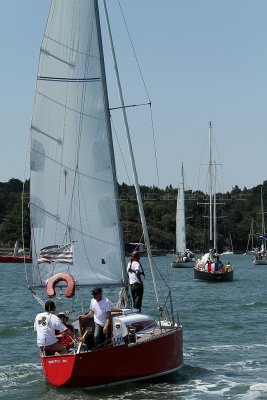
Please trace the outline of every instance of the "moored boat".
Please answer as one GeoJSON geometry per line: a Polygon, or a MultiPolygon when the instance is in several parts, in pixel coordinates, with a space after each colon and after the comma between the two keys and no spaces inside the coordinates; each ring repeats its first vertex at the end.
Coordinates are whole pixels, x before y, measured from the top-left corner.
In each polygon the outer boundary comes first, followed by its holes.
{"type": "Polygon", "coordinates": [[[267,237],[265,225],[265,219],[264,215],[265,215],[264,209],[263,198],[263,188],[261,185],[261,225],[262,233],[259,238],[261,241],[260,249],[257,249],[253,258],[253,264],[256,265],[267,265],[267,247],[266,245],[267,237]]]}
{"type": "Polygon", "coordinates": [[[267,253],[263,246],[260,250],[255,252],[255,254],[253,258],[253,264],[256,265],[267,265],[267,253]]]}
{"type": "Polygon", "coordinates": [[[174,268],[190,268],[194,267],[195,263],[195,257],[193,252],[190,251],[192,250],[186,249],[185,252],[181,253],[176,253],[174,260],[171,262],[171,266],[174,268]]]}
{"type": "Polygon", "coordinates": [[[211,250],[203,256],[200,260],[198,260],[194,269],[194,277],[195,279],[211,281],[218,281],[222,282],[227,281],[233,281],[233,268],[231,264],[227,262],[222,262],[217,254],[212,250],[211,250]]]}
{"type": "Polygon", "coordinates": [[[212,125],[209,121],[209,167],[208,171],[209,179],[209,251],[196,261],[194,269],[194,277],[195,279],[219,282],[232,281],[233,279],[234,267],[230,263],[222,261],[217,251],[217,234],[216,230],[217,226],[217,214],[216,191],[216,175],[214,170],[216,165],[212,160],[212,125]]]}
{"type": "Polygon", "coordinates": [[[194,253],[189,249],[187,248],[186,243],[186,235],[185,212],[184,187],[184,174],[183,163],[182,163],[180,180],[178,188],[177,198],[176,221],[176,254],[174,259],[171,263],[171,266],[175,268],[190,268],[194,267],[195,263],[194,253]]]}
{"type": "Polygon", "coordinates": [[[23,256],[5,255],[1,255],[0,258],[0,263],[30,263],[32,262],[32,258],[29,256],[23,256]]]}
{"type": "Polygon", "coordinates": [[[234,253],[232,239],[230,231],[229,233],[229,248],[225,250],[225,251],[220,254],[222,255],[233,255],[234,253]]]}
{"type": "Polygon", "coordinates": [[[246,251],[243,255],[255,255],[255,254],[257,250],[254,246],[254,219],[252,218],[250,229],[248,237],[248,239],[246,251]]]}
{"type": "Polygon", "coordinates": [[[15,243],[13,252],[3,251],[3,248],[0,255],[0,263],[31,263],[32,261],[29,250],[25,250],[24,248],[19,248],[19,247],[18,239],[15,243]]]}

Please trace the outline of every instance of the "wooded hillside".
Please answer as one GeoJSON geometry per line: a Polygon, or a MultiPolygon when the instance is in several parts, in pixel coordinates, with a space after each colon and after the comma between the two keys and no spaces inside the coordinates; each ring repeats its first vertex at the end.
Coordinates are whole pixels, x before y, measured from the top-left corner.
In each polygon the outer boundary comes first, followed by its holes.
{"type": "MultiPolygon", "coordinates": [[[[217,193],[218,235],[218,252],[222,251],[229,246],[229,231],[232,238],[234,250],[242,252],[246,250],[252,217],[255,222],[254,229],[255,237],[261,233],[261,217],[260,213],[261,205],[261,184],[251,189],[240,189],[236,186],[229,192],[223,194],[217,193]]],[[[175,245],[176,198],[177,190],[170,185],[164,189],[154,187],[141,186],[141,190],[150,237],[152,247],[171,251],[175,245]]],[[[0,183],[0,247],[12,247],[17,239],[21,239],[22,235],[22,203],[21,199],[23,184],[19,179],[11,179],[6,183],[0,183]]],[[[187,244],[190,249],[203,251],[207,249],[209,228],[207,215],[209,211],[208,200],[208,195],[200,191],[189,191],[185,191],[187,234],[187,244]]],[[[142,232],[134,187],[124,183],[119,186],[120,201],[125,243],[136,242],[143,242],[142,232]]],[[[30,229],[28,199],[29,182],[26,182],[25,187],[26,195],[24,203],[24,228],[25,246],[30,247],[30,229]]],[[[263,199],[267,198],[267,180],[263,185],[263,199]]]]}

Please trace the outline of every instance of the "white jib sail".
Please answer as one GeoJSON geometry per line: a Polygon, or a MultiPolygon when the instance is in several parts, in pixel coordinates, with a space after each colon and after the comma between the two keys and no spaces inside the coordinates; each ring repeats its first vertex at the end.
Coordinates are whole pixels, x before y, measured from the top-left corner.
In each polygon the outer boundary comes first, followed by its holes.
{"type": "Polygon", "coordinates": [[[47,279],[59,272],[66,272],[72,274],[78,285],[119,285],[122,280],[123,248],[118,205],[117,184],[115,169],[103,64],[101,64],[101,36],[96,24],[96,2],[92,0],[53,0],[52,2],[41,48],[35,99],[31,130],[31,152],[30,201],[32,236],[33,278],[34,285],[44,285],[47,279]]]}
{"type": "Polygon", "coordinates": [[[176,252],[179,253],[184,253],[186,249],[186,243],[185,222],[185,215],[184,194],[184,178],[183,165],[182,163],[180,181],[178,186],[177,203],[176,224],[176,252]]]}

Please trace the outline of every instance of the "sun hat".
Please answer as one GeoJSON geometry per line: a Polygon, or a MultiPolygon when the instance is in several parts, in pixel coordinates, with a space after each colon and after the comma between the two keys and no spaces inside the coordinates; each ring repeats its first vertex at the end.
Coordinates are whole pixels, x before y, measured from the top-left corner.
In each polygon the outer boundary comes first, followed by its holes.
{"type": "Polygon", "coordinates": [[[69,319],[69,317],[67,316],[65,312],[59,312],[57,316],[60,318],[64,316],[66,319],[67,322],[69,319]]]}

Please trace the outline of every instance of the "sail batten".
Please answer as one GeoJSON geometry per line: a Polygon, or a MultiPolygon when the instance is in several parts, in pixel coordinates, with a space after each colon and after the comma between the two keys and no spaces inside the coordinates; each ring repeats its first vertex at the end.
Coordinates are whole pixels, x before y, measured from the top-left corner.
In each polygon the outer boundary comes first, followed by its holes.
{"type": "Polygon", "coordinates": [[[31,172],[30,176],[33,272],[33,285],[42,287],[51,276],[60,272],[71,273],[78,285],[121,285],[124,255],[119,214],[116,173],[113,158],[113,147],[110,135],[110,126],[108,105],[101,63],[100,44],[100,35],[96,25],[96,2],[92,0],[53,0],[41,48],[31,129],[31,172]],[[73,253],[59,254],[42,253],[44,249],[61,249],[73,242],[73,253]]]}
{"type": "Polygon", "coordinates": [[[69,82],[75,83],[79,82],[82,83],[87,82],[91,82],[100,81],[100,78],[73,78],[57,77],[39,76],[36,78],[41,81],[49,81],[71,83],[69,82]]]}

